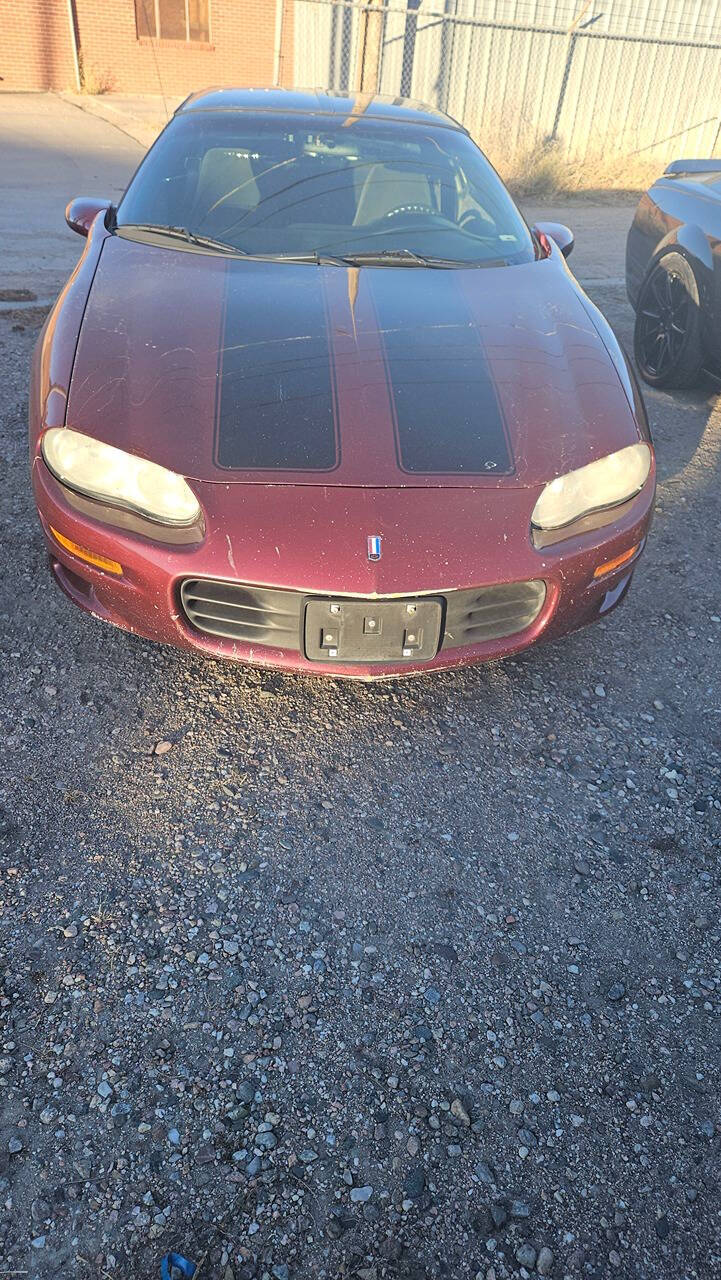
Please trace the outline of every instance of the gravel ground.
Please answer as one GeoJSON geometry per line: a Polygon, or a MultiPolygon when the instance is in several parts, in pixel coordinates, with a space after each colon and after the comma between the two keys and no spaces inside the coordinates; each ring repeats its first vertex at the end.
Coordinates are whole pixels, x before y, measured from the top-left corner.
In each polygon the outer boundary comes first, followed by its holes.
{"type": "MultiPolygon", "coordinates": [[[[648,393],[661,474],[657,520],[628,603],[604,623],[519,658],[451,674],[372,686],[277,676],[157,648],[79,614],[51,584],[27,485],[25,427],[27,369],[39,315],[0,314],[2,420],[0,514],[5,565],[0,594],[0,1276],[154,1278],[169,1247],[201,1262],[201,1280],[415,1280],[549,1276],[699,1280],[721,1275],[718,852],[721,841],[721,588],[719,577],[721,413],[711,387],[672,396],[648,393]]],[[[632,319],[620,288],[602,284],[591,291],[628,344],[632,319]]],[[[603,274],[622,275],[622,242],[603,274]]]]}

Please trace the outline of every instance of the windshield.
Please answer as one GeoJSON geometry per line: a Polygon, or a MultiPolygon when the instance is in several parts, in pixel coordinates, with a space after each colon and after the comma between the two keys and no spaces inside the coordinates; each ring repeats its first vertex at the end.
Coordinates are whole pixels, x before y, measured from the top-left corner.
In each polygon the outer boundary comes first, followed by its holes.
{"type": "Polygon", "coordinates": [[[120,205],[116,224],[123,235],[149,235],[152,227],[174,231],[173,246],[220,252],[224,246],[255,256],[323,257],[401,260],[410,265],[431,257],[444,265],[526,263],[535,257],[531,234],[496,173],[466,134],[448,128],[347,117],[343,119],[214,111],[185,112],[175,117],[139,168],[120,205]]]}

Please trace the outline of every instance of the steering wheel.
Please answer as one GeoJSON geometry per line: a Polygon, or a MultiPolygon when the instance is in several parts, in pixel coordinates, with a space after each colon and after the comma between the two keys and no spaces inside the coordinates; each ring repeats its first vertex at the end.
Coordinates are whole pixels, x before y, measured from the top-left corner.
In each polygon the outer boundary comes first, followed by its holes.
{"type": "Polygon", "coordinates": [[[410,215],[433,215],[436,211],[428,204],[408,204],[395,207],[383,215],[383,222],[399,216],[410,215]]]}
{"type": "Polygon", "coordinates": [[[470,209],[461,215],[458,221],[458,226],[462,229],[470,231],[476,234],[484,234],[488,236],[490,232],[490,225],[477,210],[470,209]]]}

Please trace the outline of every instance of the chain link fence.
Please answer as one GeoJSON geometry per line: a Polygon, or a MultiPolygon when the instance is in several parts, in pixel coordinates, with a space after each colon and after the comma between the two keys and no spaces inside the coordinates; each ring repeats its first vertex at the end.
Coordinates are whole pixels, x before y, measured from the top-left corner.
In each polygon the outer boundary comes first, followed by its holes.
{"type": "Polygon", "coordinates": [[[721,0],[579,0],[330,0],[282,0],[283,83],[301,86],[322,86],[341,91],[374,92],[413,97],[440,108],[463,123],[507,177],[522,177],[525,170],[562,163],[586,185],[631,184],[641,169],[657,170],[673,157],[721,155],[721,0]]]}

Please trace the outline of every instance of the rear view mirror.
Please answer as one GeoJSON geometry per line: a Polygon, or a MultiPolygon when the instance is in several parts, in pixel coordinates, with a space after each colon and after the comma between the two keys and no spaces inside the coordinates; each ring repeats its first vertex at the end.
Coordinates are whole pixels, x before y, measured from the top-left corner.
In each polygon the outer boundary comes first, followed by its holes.
{"type": "Polygon", "coordinates": [[[563,224],[552,222],[544,222],[535,224],[534,230],[544,235],[555,243],[565,258],[569,257],[574,247],[575,241],[573,233],[568,227],[563,224]]]}
{"type": "Polygon", "coordinates": [[[83,236],[87,236],[94,220],[99,213],[107,211],[111,205],[110,200],[93,197],[78,197],[69,203],[65,211],[65,219],[70,229],[83,236]]]}

